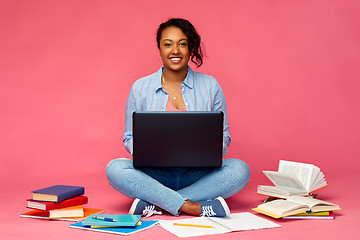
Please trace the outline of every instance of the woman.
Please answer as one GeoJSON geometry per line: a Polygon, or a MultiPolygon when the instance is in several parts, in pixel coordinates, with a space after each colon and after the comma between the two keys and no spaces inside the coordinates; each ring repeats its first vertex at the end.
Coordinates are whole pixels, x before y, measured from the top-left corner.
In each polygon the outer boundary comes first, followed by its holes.
{"type": "MultiPolygon", "coordinates": [[[[225,99],[221,88],[214,78],[205,74],[193,71],[188,65],[189,59],[199,67],[203,64],[200,42],[200,37],[191,23],[183,19],[173,18],[161,24],[158,29],[156,39],[163,65],[157,72],[136,81],[133,85],[128,98],[126,107],[125,120],[124,144],[128,152],[132,154],[132,133],[131,116],[134,111],[220,111],[224,112],[223,156],[227,154],[227,148],[230,144],[230,140],[225,99]]],[[[224,199],[230,197],[245,187],[249,180],[250,173],[247,164],[237,159],[224,159],[222,168],[216,169],[191,169],[187,168],[179,169],[146,169],[142,170],[134,169],[131,160],[122,158],[113,160],[109,163],[106,170],[109,182],[118,191],[131,198],[135,199],[128,214],[139,214],[143,215],[160,214],[162,209],[176,216],[181,212],[197,216],[213,216],[222,217],[228,215],[230,211],[224,199]]]]}

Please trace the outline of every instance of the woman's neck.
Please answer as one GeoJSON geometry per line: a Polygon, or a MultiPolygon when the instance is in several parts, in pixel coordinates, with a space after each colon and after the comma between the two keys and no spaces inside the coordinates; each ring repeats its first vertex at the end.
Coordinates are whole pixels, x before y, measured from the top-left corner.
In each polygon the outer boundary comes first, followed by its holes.
{"type": "Polygon", "coordinates": [[[169,84],[180,84],[183,82],[187,75],[188,70],[187,68],[183,70],[179,71],[173,71],[169,69],[165,68],[164,67],[163,74],[163,79],[169,84]]]}

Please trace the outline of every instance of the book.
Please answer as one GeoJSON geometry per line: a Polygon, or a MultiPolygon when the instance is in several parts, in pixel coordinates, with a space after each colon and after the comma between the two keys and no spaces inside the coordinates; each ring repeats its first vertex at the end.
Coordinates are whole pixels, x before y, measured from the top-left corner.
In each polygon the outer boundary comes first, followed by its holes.
{"type": "Polygon", "coordinates": [[[73,198],[72,198],[56,203],[56,202],[36,201],[31,200],[33,199],[28,199],[27,202],[27,207],[29,208],[43,210],[50,210],[62,208],[79,205],[83,205],[88,203],[88,197],[86,196],[78,196],[73,198]]]}
{"type": "Polygon", "coordinates": [[[137,225],[134,227],[110,227],[96,228],[92,228],[88,225],[83,225],[82,222],[75,223],[70,225],[69,227],[71,228],[99,232],[115,234],[124,235],[128,235],[136,233],[150,228],[156,225],[158,221],[156,220],[154,221],[142,221],[142,225],[137,225]]]}
{"type": "Polygon", "coordinates": [[[283,217],[283,219],[319,219],[324,220],[335,219],[334,213],[331,210],[330,212],[326,211],[327,212],[322,212],[308,213],[304,213],[293,215],[283,217]]]}
{"type": "Polygon", "coordinates": [[[275,186],[258,185],[257,193],[265,195],[283,198],[287,198],[294,195],[298,195],[303,196],[308,195],[313,192],[319,189],[327,186],[324,174],[320,170],[320,168],[312,164],[302,163],[283,160],[279,161],[278,171],[263,171],[263,172],[275,186]]]}
{"type": "Polygon", "coordinates": [[[84,211],[82,205],[76,205],[78,206],[74,206],[58,209],[56,209],[48,211],[49,213],[49,217],[50,219],[54,218],[71,217],[84,217],[84,211]]]}
{"type": "Polygon", "coordinates": [[[58,202],[71,198],[78,196],[80,196],[84,194],[84,187],[71,186],[65,185],[56,185],[49,187],[45,188],[33,191],[32,190],[33,196],[33,200],[41,201],[58,202]]]}
{"type": "Polygon", "coordinates": [[[330,211],[313,212],[312,212],[307,211],[303,213],[300,213],[292,216],[328,216],[330,215],[330,211]]]}
{"type": "MultiPolygon", "coordinates": [[[[94,228],[104,228],[115,227],[115,228],[120,226],[102,226],[92,225],[89,227],[94,228]]],[[[140,221],[135,225],[141,225],[142,223],[142,221],[140,221]]]]}
{"type": "Polygon", "coordinates": [[[218,217],[199,217],[183,219],[173,220],[159,220],[159,225],[166,230],[175,235],[179,237],[190,237],[208,235],[226,233],[237,231],[241,231],[250,230],[270,228],[281,227],[281,225],[272,222],[266,219],[264,219],[248,212],[239,213],[231,214],[228,216],[220,218],[218,217]]]}
{"type": "Polygon", "coordinates": [[[20,217],[27,218],[31,218],[49,220],[54,220],[69,221],[76,222],[81,221],[92,214],[105,212],[104,211],[104,209],[84,208],[83,207],[84,212],[84,216],[82,217],[67,217],[53,218],[49,218],[49,211],[39,210],[35,209],[21,214],[20,217]]]}
{"type": "Polygon", "coordinates": [[[279,218],[291,215],[295,215],[300,213],[304,213],[307,211],[316,212],[323,211],[327,211],[340,210],[340,207],[336,204],[331,203],[321,200],[307,197],[297,196],[292,196],[286,199],[279,199],[275,200],[265,203],[259,205],[258,207],[253,209],[253,210],[261,213],[275,218],[279,218]]]}
{"type": "Polygon", "coordinates": [[[82,225],[90,226],[94,225],[95,226],[105,226],[130,227],[135,227],[137,223],[141,220],[141,215],[120,215],[100,214],[93,214],[88,217],[82,222],[82,225]],[[117,221],[106,221],[99,219],[94,219],[93,216],[98,217],[110,218],[115,220],[117,221]]]}

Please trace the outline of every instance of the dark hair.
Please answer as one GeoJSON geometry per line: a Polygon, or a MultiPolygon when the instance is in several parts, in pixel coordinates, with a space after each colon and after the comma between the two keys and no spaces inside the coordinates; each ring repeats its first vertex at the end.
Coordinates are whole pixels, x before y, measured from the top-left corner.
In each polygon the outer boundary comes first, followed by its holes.
{"type": "Polygon", "coordinates": [[[187,20],[179,18],[172,18],[167,21],[159,25],[156,38],[158,48],[160,48],[160,41],[162,33],[166,28],[174,26],[180,28],[185,35],[187,36],[188,40],[188,47],[191,54],[191,61],[198,67],[200,67],[203,63],[203,53],[200,45],[201,41],[201,38],[192,24],[187,20]]]}

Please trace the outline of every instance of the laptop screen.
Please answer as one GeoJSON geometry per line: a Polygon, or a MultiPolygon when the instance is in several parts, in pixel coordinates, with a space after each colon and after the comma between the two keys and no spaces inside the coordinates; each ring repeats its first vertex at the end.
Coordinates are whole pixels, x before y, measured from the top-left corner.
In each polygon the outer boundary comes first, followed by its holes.
{"type": "Polygon", "coordinates": [[[175,112],[133,112],[133,163],[135,168],[150,167],[222,167],[223,123],[223,112],[201,112],[197,111],[175,112]]]}

